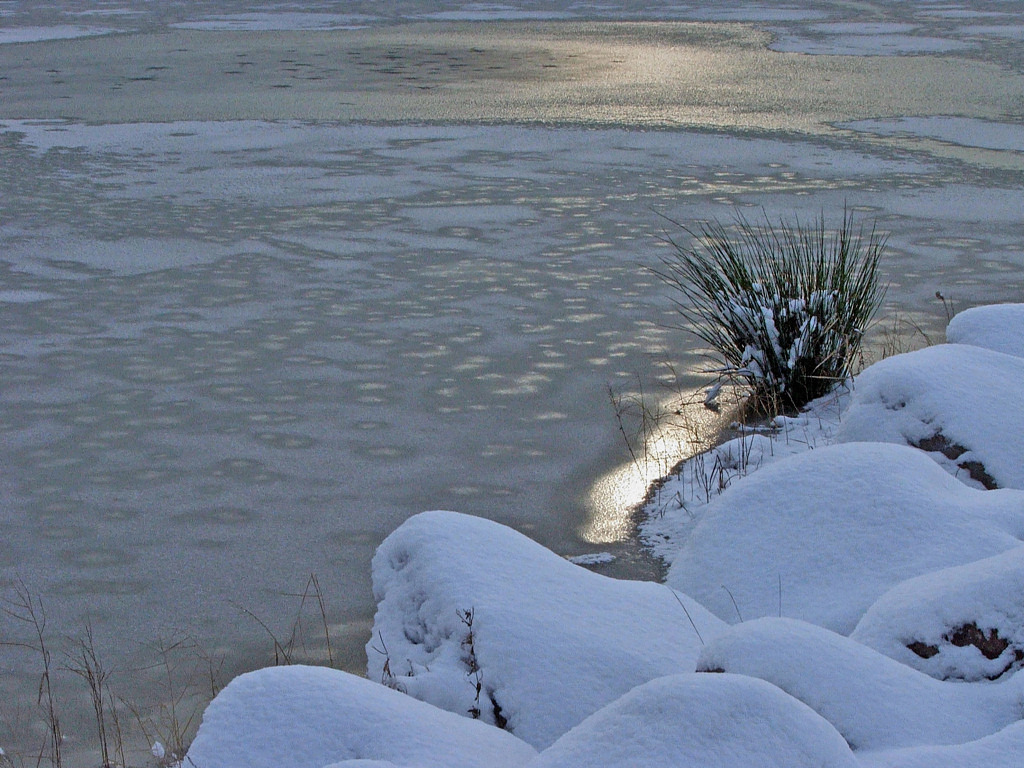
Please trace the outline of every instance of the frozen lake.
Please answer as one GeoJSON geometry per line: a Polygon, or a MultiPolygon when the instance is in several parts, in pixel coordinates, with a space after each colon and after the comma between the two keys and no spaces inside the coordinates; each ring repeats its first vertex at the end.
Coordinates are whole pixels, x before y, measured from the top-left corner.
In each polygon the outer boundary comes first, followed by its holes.
{"type": "MultiPolygon", "coordinates": [[[[689,338],[663,327],[674,320],[669,296],[644,269],[657,263],[668,218],[687,223],[734,214],[811,217],[849,207],[890,235],[888,317],[899,312],[939,339],[946,319],[937,290],[959,306],[1022,299],[1024,143],[1022,31],[989,6],[882,3],[869,19],[828,3],[769,8],[604,6],[540,2],[515,5],[322,3],[312,12],[212,3],[154,11],[145,4],[5,4],[0,11],[0,582],[10,592],[21,579],[45,605],[55,648],[89,624],[124,696],[150,696],[154,647],[186,638],[224,661],[224,674],[270,662],[273,644],[259,621],[286,638],[311,573],[324,591],[336,663],[361,673],[372,613],[368,560],[385,534],[418,510],[446,508],[498,519],[566,556],[606,550],[619,557],[602,571],[636,577],[654,573],[629,540],[628,506],[639,500],[607,392],[655,382],[670,360],[688,388],[703,384],[689,338]]],[[[0,648],[0,747],[23,750],[44,738],[35,709],[39,659],[15,648],[0,648]]],[[[64,713],[70,751],[92,744],[85,701],[64,713]]],[[[0,630],[18,638],[24,628],[3,617],[0,630]]]]}

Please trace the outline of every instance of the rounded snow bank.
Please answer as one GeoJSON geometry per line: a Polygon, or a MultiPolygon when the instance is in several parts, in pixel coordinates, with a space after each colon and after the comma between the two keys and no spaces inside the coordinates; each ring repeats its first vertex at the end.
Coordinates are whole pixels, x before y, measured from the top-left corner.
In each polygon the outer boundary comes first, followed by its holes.
{"type": "Polygon", "coordinates": [[[905,446],[851,443],[816,449],[772,463],[736,482],[711,503],[674,560],[667,581],[729,621],[781,615],[801,619],[844,633],[851,632],[865,611],[886,591],[899,583],[928,572],[988,557],[1020,545],[1018,537],[1024,533],[1024,493],[1012,490],[986,492],[969,488],[946,473],[923,453],[905,446]]]}
{"type": "Polygon", "coordinates": [[[955,473],[967,478],[969,474],[989,486],[1024,489],[1024,411],[1021,407],[1021,383],[1024,379],[1024,358],[965,344],[943,344],[888,358],[869,367],[856,378],[850,404],[834,437],[838,442],[869,441],[909,444],[933,452],[933,456],[955,473]]]}
{"type": "Polygon", "coordinates": [[[752,766],[787,768],[856,768],[858,764],[840,733],[810,708],[768,683],[748,676],[691,674],[663,677],[639,686],[582,722],[530,763],[530,768],[665,768],[669,766],[700,766],[704,768],[748,768],[752,766]]]}
{"type": "Polygon", "coordinates": [[[446,709],[502,726],[539,749],[547,746],[586,717],[641,683],[663,675],[693,670],[701,646],[726,626],[693,600],[658,583],[614,580],[576,566],[512,529],[484,519],[451,512],[425,512],[408,519],[380,545],[372,563],[373,586],[378,605],[372,637],[367,647],[370,679],[387,681],[414,696],[446,709]]]}
{"type": "Polygon", "coordinates": [[[859,754],[858,757],[862,768],[1019,768],[1024,760],[1024,721],[1019,721],[992,735],[965,744],[946,746],[928,746],[859,754]]]}
{"type": "Polygon", "coordinates": [[[949,322],[946,333],[947,341],[958,344],[966,344],[985,348],[1019,357],[1024,357],[1024,304],[1000,304],[972,308],[958,314],[949,322]]]}
{"type": "Polygon", "coordinates": [[[1024,547],[1017,547],[1004,553],[976,562],[923,575],[898,585],[883,595],[862,617],[851,638],[907,665],[938,679],[959,679],[973,681],[997,678],[1024,663],[1024,547]]]}
{"type": "Polygon", "coordinates": [[[182,765],[223,768],[318,768],[341,761],[358,760],[354,765],[393,765],[421,768],[478,768],[483,765],[510,768],[525,765],[536,753],[534,749],[504,731],[445,712],[363,678],[329,668],[292,666],[268,668],[239,676],[226,686],[206,709],[200,729],[182,765]]]}
{"type": "Polygon", "coordinates": [[[788,619],[765,618],[738,625],[709,643],[698,662],[698,670],[719,670],[762,678],[807,704],[832,724],[855,750],[964,743],[995,733],[1020,718],[1024,692],[1024,677],[1017,676],[1004,683],[983,685],[937,681],[852,640],[816,626],[788,619]]]}

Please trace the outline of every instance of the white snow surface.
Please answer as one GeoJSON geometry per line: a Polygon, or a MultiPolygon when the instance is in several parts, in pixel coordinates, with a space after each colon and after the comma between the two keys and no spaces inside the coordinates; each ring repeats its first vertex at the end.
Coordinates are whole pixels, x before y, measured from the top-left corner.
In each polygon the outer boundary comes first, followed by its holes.
{"type": "Polygon", "coordinates": [[[836,433],[837,441],[874,441],[919,445],[924,441],[940,439],[967,450],[955,459],[954,470],[971,462],[979,462],[999,487],[1024,489],[1024,411],[1021,407],[1021,383],[1024,379],[1024,359],[976,346],[960,344],[942,344],[885,359],[869,367],[858,376],[850,404],[836,433]]]}
{"type": "Polygon", "coordinates": [[[226,768],[317,768],[336,763],[347,766],[408,766],[418,768],[513,768],[526,764],[536,751],[508,733],[432,707],[379,684],[345,672],[322,667],[288,666],[267,668],[236,677],[205,710],[202,725],[182,764],[188,766],[226,768]]]}
{"type": "Polygon", "coordinates": [[[1015,653],[1024,651],[1024,547],[1017,547],[1001,554],[961,566],[932,572],[899,584],[883,595],[865,614],[849,637],[900,662],[939,679],[981,680],[997,677],[1020,665],[1015,653]],[[996,658],[987,658],[976,645],[957,646],[952,641],[956,631],[972,624],[988,639],[993,633],[1009,644],[996,658]],[[936,648],[934,656],[924,658],[907,647],[914,642],[936,648]]]}
{"type": "Polygon", "coordinates": [[[373,584],[378,607],[368,653],[370,679],[382,680],[386,657],[393,681],[410,695],[462,714],[479,708],[481,719],[494,723],[496,704],[510,731],[538,748],[547,747],[574,725],[639,684],[667,674],[692,671],[702,644],[724,630],[725,624],[689,598],[661,584],[610,579],[576,566],[513,530],[490,521],[454,512],[422,512],[405,522],[381,544],[373,561],[373,584]],[[468,639],[467,612],[472,612],[472,651],[468,639]],[[474,661],[479,670],[481,693],[477,699],[474,661]]]}
{"type": "Polygon", "coordinates": [[[963,743],[985,737],[1020,719],[1024,700],[1024,675],[1017,675],[1001,683],[985,685],[936,681],[848,638],[811,624],[791,619],[765,618],[742,623],[708,643],[700,657],[697,670],[718,670],[761,678],[775,685],[808,705],[832,724],[855,750],[963,743]]]}
{"type": "Polygon", "coordinates": [[[753,678],[733,674],[689,674],[662,677],[637,687],[575,727],[528,765],[532,768],[662,768],[673,766],[700,766],[704,768],[747,768],[751,766],[785,766],[789,768],[855,768],[858,764],[845,741],[829,723],[805,705],[774,686],[753,678]]]}
{"type": "Polygon", "coordinates": [[[967,563],[1017,546],[1024,531],[1024,494],[1010,490],[986,492],[972,489],[957,481],[917,449],[883,444],[850,444],[823,447],[775,462],[740,480],[710,503],[673,562],[667,580],[672,587],[691,596],[727,621],[781,615],[802,619],[848,634],[868,607],[885,591],[906,579],[949,566],[967,563]]]}
{"type": "Polygon", "coordinates": [[[867,751],[856,755],[862,768],[1019,768],[1024,754],[1024,721],[1019,721],[996,733],[968,743],[953,745],[937,745],[881,751],[867,751]]]}
{"type": "Polygon", "coordinates": [[[961,312],[952,318],[947,328],[947,341],[953,343],[975,345],[1018,357],[1024,357],[1024,304],[1000,304],[975,307],[961,312]]]}

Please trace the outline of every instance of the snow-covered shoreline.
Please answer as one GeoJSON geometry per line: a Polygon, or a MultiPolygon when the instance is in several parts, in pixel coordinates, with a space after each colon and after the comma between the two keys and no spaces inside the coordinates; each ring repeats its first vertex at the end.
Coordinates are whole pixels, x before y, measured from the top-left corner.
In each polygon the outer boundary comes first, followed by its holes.
{"type": "Polygon", "coordinates": [[[798,417],[777,419],[777,433],[741,436],[680,467],[648,508],[642,534],[671,565],[666,584],[612,580],[574,565],[501,524],[452,512],[428,512],[410,518],[384,541],[372,563],[377,613],[368,649],[369,681],[338,671],[305,667],[256,671],[235,680],[212,703],[184,764],[202,766],[430,766],[437,765],[580,766],[1018,766],[1024,754],[1024,613],[1018,599],[1024,580],[1024,483],[1018,473],[1023,439],[1018,404],[1024,373],[1024,305],[998,305],[965,311],[949,324],[949,343],[891,357],[866,369],[846,392],[816,402],[798,417]],[[720,492],[700,498],[693,490],[697,475],[731,463],[735,468],[720,492]],[[999,488],[986,491],[965,467],[980,465],[999,488]],[[367,736],[367,723],[384,723],[385,736],[367,736]]]}

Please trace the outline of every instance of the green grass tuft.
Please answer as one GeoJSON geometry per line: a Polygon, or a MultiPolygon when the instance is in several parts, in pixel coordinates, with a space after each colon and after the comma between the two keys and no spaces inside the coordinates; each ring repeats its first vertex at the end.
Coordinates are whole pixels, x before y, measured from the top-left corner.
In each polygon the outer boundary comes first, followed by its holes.
{"type": "Polygon", "coordinates": [[[852,376],[864,333],[886,292],[879,282],[878,265],[885,246],[885,237],[854,225],[853,216],[845,211],[839,228],[828,230],[824,215],[808,226],[799,222],[774,224],[767,218],[755,224],[740,216],[731,228],[716,222],[701,224],[696,230],[681,227],[693,240],[691,247],[682,247],[669,237],[672,252],[654,272],[677,293],[673,300],[684,321],[680,327],[693,333],[708,345],[719,381],[740,385],[748,392],[752,406],[765,415],[796,410],[852,376]]]}

